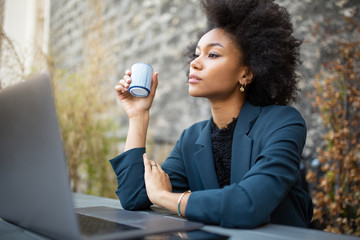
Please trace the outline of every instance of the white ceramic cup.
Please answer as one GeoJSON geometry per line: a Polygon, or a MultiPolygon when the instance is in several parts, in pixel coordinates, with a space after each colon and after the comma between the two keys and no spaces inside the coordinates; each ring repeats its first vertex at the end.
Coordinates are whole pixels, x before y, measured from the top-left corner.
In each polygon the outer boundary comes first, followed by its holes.
{"type": "Polygon", "coordinates": [[[135,63],[131,68],[131,82],[129,88],[129,92],[133,95],[137,97],[145,97],[149,95],[150,93],[152,80],[153,70],[152,66],[148,64],[144,63],[135,63]]]}

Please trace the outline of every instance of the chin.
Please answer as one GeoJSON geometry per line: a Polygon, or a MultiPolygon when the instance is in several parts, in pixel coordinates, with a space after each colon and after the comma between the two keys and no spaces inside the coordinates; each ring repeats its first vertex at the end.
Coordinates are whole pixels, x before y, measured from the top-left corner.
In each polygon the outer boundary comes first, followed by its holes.
{"type": "Polygon", "coordinates": [[[200,97],[207,98],[213,94],[214,94],[214,92],[213,90],[208,88],[207,86],[203,87],[197,86],[190,86],[188,92],[190,96],[195,97],[200,97]]]}
{"type": "Polygon", "coordinates": [[[206,98],[206,95],[198,93],[193,92],[189,92],[189,95],[193,97],[200,98],[206,98]]]}
{"type": "Polygon", "coordinates": [[[190,92],[188,92],[190,96],[195,97],[201,97],[201,93],[200,95],[198,91],[190,90],[188,91],[190,92]]]}

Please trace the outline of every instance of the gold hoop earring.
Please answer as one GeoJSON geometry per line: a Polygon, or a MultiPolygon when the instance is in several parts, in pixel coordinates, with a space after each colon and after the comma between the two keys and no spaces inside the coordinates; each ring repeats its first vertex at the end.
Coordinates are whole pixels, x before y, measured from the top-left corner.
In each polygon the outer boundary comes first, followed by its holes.
{"type": "Polygon", "coordinates": [[[240,87],[240,92],[244,92],[245,90],[246,84],[242,85],[240,87]]]}

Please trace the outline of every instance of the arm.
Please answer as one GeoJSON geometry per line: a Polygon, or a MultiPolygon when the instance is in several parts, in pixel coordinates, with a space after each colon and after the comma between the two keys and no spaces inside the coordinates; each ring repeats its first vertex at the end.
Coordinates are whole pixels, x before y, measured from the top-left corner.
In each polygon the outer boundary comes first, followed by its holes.
{"type": "Polygon", "coordinates": [[[134,148],[141,148],[145,147],[146,142],[146,138],[149,120],[149,111],[147,110],[148,111],[141,112],[135,116],[130,118],[129,119],[129,127],[126,140],[124,152],[134,148]]]}
{"type": "Polygon", "coordinates": [[[131,73],[128,69],[124,77],[115,88],[118,98],[122,105],[129,118],[129,128],[128,132],[124,151],[126,151],[134,148],[138,148],[145,147],[147,131],[148,127],[149,119],[149,111],[153,101],[158,83],[158,78],[157,80],[158,73],[156,72],[153,74],[151,91],[148,97],[142,98],[136,97],[131,95],[128,90],[129,84],[132,82],[130,77],[131,73]]]}
{"type": "Polygon", "coordinates": [[[144,169],[142,159],[142,155],[145,151],[146,138],[149,120],[149,111],[154,98],[158,82],[157,78],[158,74],[156,73],[153,74],[151,91],[148,97],[144,98],[134,97],[129,93],[128,88],[131,81],[130,77],[131,73],[127,69],[126,74],[115,88],[118,98],[129,118],[129,127],[125,146],[124,153],[113,159],[110,162],[117,177],[118,187],[116,192],[122,204],[123,208],[131,210],[148,208],[151,203],[147,197],[143,179],[144,169]]]}
{"type": "MultiPolygon", "coordinates": [[[[165,173],[159,165],[156,167],[160,170],[156,172],[150,167],[150,163],[146,164],[145,158],[143,162],[143,155],[145,152],[145,148],[134,148],[123,153],[110,161],[111,164],[117,177],[118,187],[116,193],[120,200],[123,208],[129,210],[135,210],[148,208],[153,203],[176,212],[177,210],[177,201],[181,194],[183,192],[189,189],[185,174],[184,168],[179,151],[179,140],[173,150],[169,158],[172,163],[164,166],[164,170],[169,173],[170,177],[165,173]],[[159,198],[164,200],[166,199],[168,203],[162,203],[147,196],[153,192],[159,193],[159,198]],[[168,178],[171,182],[170,186],[163,183],[165,190],[168,186],[167,192],[158,187],[168,178]],[[145,189],[144,177],[151,180],[146,181],[148,184],[145,189]],[[156,178],[152,181],[160,181],[160,183],[156,182],[150,184],[152,177],[156,178]],[[180,193],[172,193],[172,189],[176,192],[182,192],[180,193]],[[171,205],[172,200],[176,203],[171,205]],[[150,177],[147,176],[151,173],[150,177]]],[[[181,211],[184,216],[185,207],[188,196],[184,196],[181,202],[181,211]]],[[[151,160],[152,164],[156,164],[156,163],[151,160]]]]}
{"type": "Polygon", "coordinates": [[[184,216],[186,206],[190,193],[187,194],[183,193],[172,193],[172,186],[170,180],[169,175],[164,172],[160,165],[153,161],[150,161],[147,157],[145,153],[143,157],[144,161],[144,166],[145,172],[144,176],[147,195],[152,203],[184,216]]]}
{"type": "MultiPolygon", "coordinates": [[[[183,149],[182,144],[184,140],[185,129],[176,143],[170,155],[160,167],[156,162],[148,160],[146,155],[144,155],[144,164],[145,172],[144,176],[147,194],[152,203],[165,208],[178,214],[178,203],[179,199],[183,193],[190,189],[184,163],[183,149]],[[156,168],[150,166],[152,164],[156,164],[156,168]]],[[[181,199],[180,209],[181,216],[185,216],[185,212],[186,206],[190,193],[185,193],[181,199]]]]}
{"type": "MultiPolygon", "coordinates": [[[[144,168],[143,155],[145,152],[145,148],[134,148],[123,153],[110,161],[111,164],[117,177],[118,187],[116,193],[120,200],[123,208],[129,210],[135,210],[148,208],[152,204],[147,195],[147,190],[145,189],[144,174],[144,168]]],[[[170,179],[173,191],[176,192],[183,192],[189,189],[187,181],[180,148],[180,144],[183,134],[175,145],[171,154],[164,164],[164,171],[170,175],[170,179]]]]}
{"type": "Polygon", "coordinates": [[[144,180],[144,166],[143,162],[142,157],[145,152],[145,148],[134,148],[121,154],[115,158],[110,160],[110,163],[112,166],[116,176],[118,186],[115,192],[119,199],[123,208],[127,210],[134,210],[145,209],[150,207],[151,203],[147,196],[144,180]]]}

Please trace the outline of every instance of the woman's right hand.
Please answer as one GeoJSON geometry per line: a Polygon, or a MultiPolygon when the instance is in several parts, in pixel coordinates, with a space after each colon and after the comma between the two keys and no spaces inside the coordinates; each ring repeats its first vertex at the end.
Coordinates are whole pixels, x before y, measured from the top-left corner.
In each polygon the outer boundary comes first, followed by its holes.
{"type": "Polygon", "coordinates": [[[125,111],[130,119],[131,118],[140,115],[149,110],[152,104],[156,91],[158,83],[158,74],[159,73],[155,72],[152,77],[152,84],[150,94],[146,97],[136,97],[130,94],[128,90],[129,86],[131,82],[131,74],[130,70],[126,70],[126,72],[124,76],[115,87],[117,94],[119,100],[123,106],[125,111]]]}

